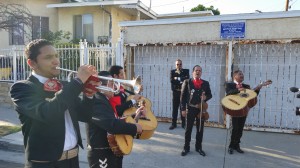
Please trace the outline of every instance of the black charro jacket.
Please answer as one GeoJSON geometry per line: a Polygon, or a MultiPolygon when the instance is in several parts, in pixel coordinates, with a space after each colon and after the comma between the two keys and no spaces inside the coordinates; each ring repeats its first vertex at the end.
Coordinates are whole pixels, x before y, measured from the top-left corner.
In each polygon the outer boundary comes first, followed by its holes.
{"type": "Polygon", "coordinates": [[[104,94],[98,92],[94,97],[93,101],[94,101],[92,113],[92,119],[86,124],[87,142],[92,148],[104,148],[109,147],[108,141],[107,138],[107,133],[114,134],[125,134],[134,136],[137,132],[137,128],[136,128],[135,124],[127,123],[123,120],[119,119],[116,119],[113,109],[105,95],[102,95],[104,94]]]}
{"type": "Polygon", "coordinates": [[[124,112],[128,109],[132,107],[133,107],[134,104],[133,104],[131,100],[127,100],[127,96],[128,97],[126,93],[126,89],[123,90],[125,91],[120,91],[119,93],[115,94],[115,96],[119,96],[121,100],[121,104],[117,105],[115,106],[117,107],[115,107],[119,117],[122,117],[124,112]]]}
{"type": "MultiPolygon", "coordinates": [[[[237,84],[233,82],[227,82],[226,84],[225,82],[225,87],[226,95],[232,95],[240,93],[240,92],[236,87],[237,84]]],[[[250,89],[250,85],[242,83],[243,88],[248,89],[250,89]]],[[[260,90],[254,90],[257,94],[258,95],[260,90]]]]}
{"type": "Polygon", "coordinates": [[[170,74],[170,78],[171,86],[172,91],[181,90],[181,88],[183,81],[190,78],[189,73],[189,69],[182,69],[180,70],[180,74],[176,73],[176,69],[172,69],[174,70],[171,70],[170,74]],[[178,77],[180,77],[180,80],[178,80],[178,77]]]}
{"type": "Polygon", "coordinates": [[[91,115],[92,100],[86,99],[80,100],[79,95],[83,89],[83,85],[73,79],[70,83],[63,83],[63,89],[55,93],[46,91],[43,90],[44,85],[34,76],[31,76],[26,80],[18,82],[12,85],[10,92],[12,100],[19,115],[22,126],[22,131],[24,138],[25,154],[26,160],[53,161],[57,161],[61,156],[63,152],[65,137],[65,111],[68,110],[70,114],[74,128],[76,132],[79,146],[83,147],[79,127],[78,121],[82,121],[85,122],[90,120],[91,115]]]}
{"type": "Polygon", "coordinates": [[[194,104],[199,104],[201,101],[201,97],[203,90],[205,93],[206,99],[204,100],[205,102],[211,99],[212,97],[210,86],[208,81],[201,79],[203,82],[200,89],[195,89],[192,79],[192,78],[190,79],[186,79],[183,83],[181,93],[181,111],[185,111],[189,104],[196,105],[194,104]]]}

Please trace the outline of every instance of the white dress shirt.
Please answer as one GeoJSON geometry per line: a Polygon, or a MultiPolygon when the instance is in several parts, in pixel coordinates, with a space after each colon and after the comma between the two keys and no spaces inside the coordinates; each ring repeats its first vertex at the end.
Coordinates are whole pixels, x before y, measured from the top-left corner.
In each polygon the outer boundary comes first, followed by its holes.
{"type": "MultiPolygon", "coordinates": [[[[77,137],[76,132],[73,125],[71,118],[71,117],[68,110],[66,110],[65,113],[65,131],[66,129],[65,134],[64,151],[70,150],[70,149],[74,148],[77,144],[77,137]]],[[[47,78],[37,74],[34,72],[32,72],[32,75],[35,77],[43,84],[49,79],[47,78]]]]}

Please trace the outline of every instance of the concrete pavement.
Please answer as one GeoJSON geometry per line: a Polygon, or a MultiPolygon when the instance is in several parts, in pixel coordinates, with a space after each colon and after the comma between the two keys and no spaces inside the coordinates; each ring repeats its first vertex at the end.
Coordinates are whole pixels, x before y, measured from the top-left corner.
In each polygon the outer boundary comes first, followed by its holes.
{"type": "MultiPolygon", "coordinates": [[[[191,152],[185,157],[180,156],[184,141],[184,131],[181,127],[173,130],[168,129],[170,123],[160,123],[153,137],[148,140],[134,140],[134,147],[130,155],[125,156],[123,164],[125,168],[186,168],[191,167],[228,168],[254,168],[300,168],[300,135],[248,131],[244,131],[241,146],[245,153],[241,154],[235,152],[232,156],[226,152],[230,135],[230,131],[218,128],[205,127],[203,143],[203,149],[208,156],[203,157],[194,151],[195,137],[195,129],[194,127],[191,144],[191,152]]],[[[9,135],[0,138],[0,143],[9,149],[4,149],[0,147],[0,164],[2,164],[1,160],[11,164],[15,163],[24,164],[24,153],[22,149],[22,134],[20,132],[9,135]]],[[[0,105],[0,120],[16,124],[20,124],[16,113],[11,107],[0,105]]],[[[81,167],[86,168],[88,167],[85,150],[81,150],[79,158],[81,167]]],[[[84,124],[80,124],[84,143],[86,143],[84,124]]]]}

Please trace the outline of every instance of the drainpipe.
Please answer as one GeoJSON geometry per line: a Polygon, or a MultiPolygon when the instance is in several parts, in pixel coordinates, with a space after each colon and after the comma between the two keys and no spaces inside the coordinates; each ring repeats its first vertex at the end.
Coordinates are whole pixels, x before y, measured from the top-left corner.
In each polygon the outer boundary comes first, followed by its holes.
{"type": "Polygon", "coordinates": [[[105,8],[101,5],[102,10],[109,15],[109,20],[110,18],[109,25],[109,45],[111,48],[112,44],[112,17],[111,13],[104,9],[105,8]]]}

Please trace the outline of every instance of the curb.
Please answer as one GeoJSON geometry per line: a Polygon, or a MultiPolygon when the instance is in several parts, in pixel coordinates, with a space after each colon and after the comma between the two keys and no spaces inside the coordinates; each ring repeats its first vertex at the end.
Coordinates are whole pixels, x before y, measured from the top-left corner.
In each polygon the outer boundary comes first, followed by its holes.
{"type": "Polygon", "coordinates": [[[3,121],[0,120],[0,138],[3,138],[9,135],[17,133],[21,131],[21,126],[19,125],[14,124],[9,122],[3,121]]]}

